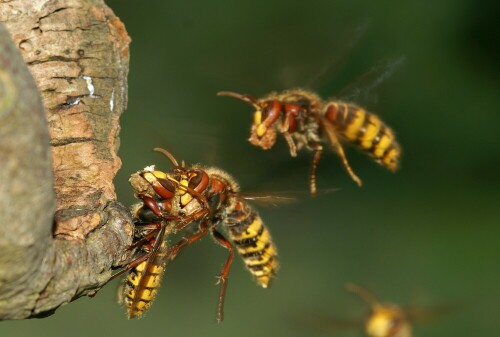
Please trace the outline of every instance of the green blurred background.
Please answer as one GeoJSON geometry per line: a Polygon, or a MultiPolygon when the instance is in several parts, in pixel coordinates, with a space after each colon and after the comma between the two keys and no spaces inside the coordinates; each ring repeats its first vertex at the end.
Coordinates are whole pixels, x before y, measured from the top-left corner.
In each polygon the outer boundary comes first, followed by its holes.
{"type": "Polygon", "coordinates": [[[467,0],[415,1],[266,1],[114,1],[106,1],[124,23],[132,38],[128,109],[122,118],[120,155],[124,164],[115,181],[120,201],[128,205],[134,202],[127,176],[152,162],[165,171],[170,166],[166,159],[150,150],[160,145],[188,163],[216,165],[235,175],[244,191],[306,191],[311,154],[303,151],[293,160],[282,138],[271,151],[263,151],[247,143],[252,108],[235,100],[214,96],[218,90],[231,90],[261,96],[271,91],[308,85],[324,97],[334,96],[351,83],[362,88],[365,83],[354,80],[379,62],[403,55],[407,62],[361,102],[393,127],[403,148],[402,169],[396,174],[389,173],[352,147],[346,150],[352,166],[365,183],[361,190],[351,181],[336,156],[326,151],[318,171],[319,188],[340,188],[335,192],[314,199],[306,197],[294,206],[258,208],[279,247],[281,270],[270,290],[258,289],[240,260],[235,260],[227,293],[225,322],[217,326],[214,316],[218,289],[213,283],[228,253],[208,238],[185,250],[176,261],[169,265],[157,300],[143,319],[127,321],[123,308],[116,303],[117,282],[110,284],[93,299],[83,298],[59,309],[56,314],[46,319],[1,323],[1,336],[297,336],[360,336],[361,330],[325,332],[297,323],[297,318],[311,315],[362,318],[367,308],[361,301],[344,291],[345,282],[354,282],[372,289],[384,300],[425,308],[450,303],[462,303],[459,310],[431,323],[416,326],[415,336],[500,336],[499,244],[500,236],[500,185],[499,172],[500,80],[498,11],[491,2],[467,0]]]}

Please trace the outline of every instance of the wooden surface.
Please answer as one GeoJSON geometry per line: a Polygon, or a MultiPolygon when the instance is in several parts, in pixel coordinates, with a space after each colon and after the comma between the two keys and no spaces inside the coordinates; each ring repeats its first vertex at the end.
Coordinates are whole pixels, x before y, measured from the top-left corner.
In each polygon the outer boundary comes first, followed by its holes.
{"type": "Polygon", "coordinates": [[[98,288],[109,279],[111,266],[118,266],[126,257],[126,246],[130,241],[132,230],[128,211],[116,201],[113,179],[121,164],[117,152],[119,144],[119,118],[126,106],[130,40],[122,23],[101,0],[14,0],[0,3],[0,21],[9,32],[14,45],[5,30],[0,31],[2,54],[0,69],[0,158],[3,164],[0,170],[1,183],[0,210],[0,243],[3,255],[0,259],[0,319],[15,319],[46,315],[61,305],[98,288]],[[19,55],[19,50],[34,79],[35,86],[19,55]],[[40,101],[45,108],[45,119],[40,101]]]}

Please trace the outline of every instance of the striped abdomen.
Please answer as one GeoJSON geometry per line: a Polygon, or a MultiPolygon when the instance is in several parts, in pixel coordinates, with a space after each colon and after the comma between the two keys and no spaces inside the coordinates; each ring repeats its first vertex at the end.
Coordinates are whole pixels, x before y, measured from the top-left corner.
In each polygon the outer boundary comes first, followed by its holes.
{"type": "Polygon", "coordinates": [[[257,281],[262,288],[267,288],[270,282],[278,270],[279,265],[277,259],[277,250],[267,229],[264,225],[258,213],[250,208],[244,201],[239,200],[233,212],[227,216],[226,222],[228,230],[228,234],[236,247],[247,268],[257,281]]]}
{"type": "Polygon", "coordinates": [[[128,318],[130,319],[141,316],[151,305],[157,293],[164,270],[165,266],[165,255],[160,247],[159,252],[155,254],[147,260],[141,263],[131,270],[125,281],[125,284],[123,289],[125,306],[127,307],[128,318]]]}
{"type": "Polygon", "coordinates": [[[325,118],[333,124],[341,137],[358,146],[372,155],[380,164],[393,171],[397,169],[399,164],[400,148],[395,139],[394,132],[381,121],[379,117],[352,103],[332,102],[327,102],[325,112],[325,118]]]}

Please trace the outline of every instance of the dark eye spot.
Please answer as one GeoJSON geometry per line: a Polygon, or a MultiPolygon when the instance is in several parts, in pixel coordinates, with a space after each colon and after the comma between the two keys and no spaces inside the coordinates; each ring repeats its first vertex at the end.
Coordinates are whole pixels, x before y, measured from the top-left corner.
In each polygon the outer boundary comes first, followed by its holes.
{"type": "Polygon", "coordinates": [[[263,121],[268,117],[271,106],[271,105],[267,103],[263,106],[262,111],[261,120],[263,121]]]}
{"type": "Polygon", "coordinates": [[[157,179],[161,185],[169,191],[173,193],[175,192],[176,186],[172,181],[166,179],[158,178],[157,179]]]}
{"type": "Polygon", "coordinates": [[[188,186],[193,189],[195,188],[201,183],[202,175],[198,173],[194,173],[196,174],[191,178],[190,178],[188,186]]]}

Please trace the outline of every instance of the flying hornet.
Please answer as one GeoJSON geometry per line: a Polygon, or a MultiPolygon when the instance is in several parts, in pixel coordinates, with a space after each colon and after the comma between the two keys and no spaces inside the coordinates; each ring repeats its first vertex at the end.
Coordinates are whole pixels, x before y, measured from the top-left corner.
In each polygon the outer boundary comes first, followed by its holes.
{"type": "Polygon", "coordinates": [[[402,308],[394,304],[381,303],[373,293],[362,287],[352,284],[348,284],[347,289],[348,291],[356,294],[370,306],[371,312],[366,320],[364,325],[365,331],[368,337],[412,337],[412,327],[410,321],[409,313],[402,308]]]}
{"type": "Polygon", "coordinates": [[[275,144],[278,133],[283,135],[288,145],[291,157],[297,157],[297,151],[303,148],[313,152],[312,166],[309,177],[311,195],[316,195],[316,170],[325,145],[331,146],[334,151],[340,158],[350,177],[361,187],[362,181],[354,172],[347,159],[343,149],[342,142],[353,144],[371,155],[375,161],[393,172],[398,169],[401,150],[395,138],[394,132],[376,115],[353,103],[334,100],[323,101],[319,96],[310,91],[298,89],[279,92],[274,92],[260,99],[255,98],[249,95],[226,91],[217,92],[217,96],[229,96],[250,104],[255,110],[249,140],[251,144],[266,150],[271,148],[275,144]]]}
{"type": "Polygon", "coordinates": [[[130,263],[124,268],[130,270],[124,289],[124,298],[130,317],[139,316],[148,308],[156,294],[166,261],[175,259],[182,249],[209,234],[223,247],[228,250],[229,255],[217,279],[220,287],[217,310],[217,322],[223,321],[223,308],[229,272],[236,251],[241,256],[246,267],[260,286],[266,289],[278,270],[277,250],[269,232],[259,215],[247,202],[252,196],[246,197],[240,193],[239,186],[229,174],[217,168],[194,166],[186,168],[184,164],[180,165],[168,151],[156,147],[155,151],[163,153],[174,165],[169,172],[157,171],[154,166],[150,166],[132,175],[131,180],[136,196],[143,201],[133,211],[138,231],[133,247],[140,247],[145,253],[130,263]],[[196,231],[185,236],[173,246],[166,248],[164,238],[166,234],[187,233],[186,228],[193,224],[197,226],[196,231]],[[225,230],[229,240],[217,229],[220,223],[225,230]]]}
{"type": "Polygon", "coordinates": [[[364,323],[365,334],[369,337],[413,337],[413,332],[412,325],[415,323],[422,323],[432,321],[459,309],[458,303],[437,306],[429,308],[404,307],[394,304],[381,302],[374,293],[367,289],[354,284],[348,284],[346,290],[357,295],[370,306],[371,311],[364,323]]]}
{"type": "Polygon", "coordinates": [[[369,305],[370,311],[364,320],[345,318],[316,315],[301,315],[296,317],[296,322],[314,327],[329,332],[335,332],[346,331],[363,327],[366,337],[413,337],[413,324],[432,321],[457,309],[457,304],[436,306],[432,308],[405,307],[390,303],[381,302],[376,295],[369,290],[360,286],[353,284],[347,284],[346,290],[356,295],[369,305]]]}

